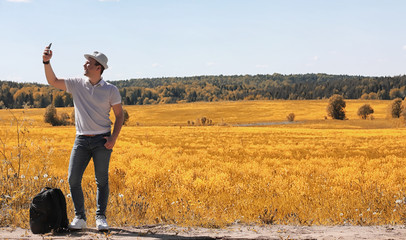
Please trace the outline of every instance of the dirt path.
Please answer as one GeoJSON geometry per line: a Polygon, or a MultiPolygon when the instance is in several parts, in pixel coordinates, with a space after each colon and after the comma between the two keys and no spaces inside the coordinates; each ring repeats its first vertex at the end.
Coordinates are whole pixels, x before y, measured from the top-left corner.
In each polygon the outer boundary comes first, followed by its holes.
{"type": "Polygon", "coordinates": [[[365,239],[375,239],[379,240],[384,239],[406,239],[406,226],[368,226],[364,227],[358,226],[291,226],[282,225],[262,226],[257,226],[235,225],[222,229],[193,228],[181,227],[170,225],[156,225],[154,226],[112,228],[109,233],[102,233],[90,228],[84,231],[61,234],[36,235],[31,233],[30,230],[18,228],[14,229],[10,228],[0,228],[0,239],[130,239],[161,240],[178,239],[183,240],[202,239],[227,239],[231,240],[250,239],[269,239],[273,240],[288,239],[365,239]]]}

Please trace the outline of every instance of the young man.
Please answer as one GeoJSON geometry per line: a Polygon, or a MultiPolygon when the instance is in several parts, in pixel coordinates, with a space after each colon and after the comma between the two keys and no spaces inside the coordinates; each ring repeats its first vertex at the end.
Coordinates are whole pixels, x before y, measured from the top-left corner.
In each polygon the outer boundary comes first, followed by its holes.
{"type": "Polygon", "coordinates": [[[75,210],[75,217],[68,228],[77,230],[86,228],[86,216],[85,212],[83,191],[81,185],[83,174],[91,158],[93,158],[97,188],[97,200],[96,225],[98,230],[109,230],[105,213],[107,207],[109,191],[108,178],[108,170],[111,153],[120,132],[124,120],[120,93],[115,86],[104,81],[101,76],[104,70],[108,68],[107,62],[108,60],[104,54],[97,52],[84,55],[87,60],[84,66],[84,74],[88,79],[63,79],[57,78],[51,66],[50,62],[53,52],[46,46],[43,55],[43,60],[46,78],[49,84],[55,87],[68,92],[72,94],[75,108],[75,115],[76,137],[74,145],[72,149],[69,166],[68,177],[71,194],[75,210]],[[111,134],[111,122],[108,116],[112,107],[115,116],[115,120],[113,132],[111,134]]]}

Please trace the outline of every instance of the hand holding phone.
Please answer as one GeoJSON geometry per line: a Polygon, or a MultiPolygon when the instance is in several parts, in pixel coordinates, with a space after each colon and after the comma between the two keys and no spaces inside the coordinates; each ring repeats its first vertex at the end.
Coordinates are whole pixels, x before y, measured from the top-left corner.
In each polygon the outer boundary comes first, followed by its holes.
{"type": "Polygon", "coordinates": [[[47,46],[47,51],[48,49],[47,53],[44,54],[47,55],[50,53],[50,49],[52,45],[52,43],[51,43],[47,46]]]}
{"type": "Polygon", "coordinates": [[[52,57],[52,51],[50,49],[52,45],[52,43],[50,43],[45,49],[43,55],[43,62],[49,62],[52,57]]]}

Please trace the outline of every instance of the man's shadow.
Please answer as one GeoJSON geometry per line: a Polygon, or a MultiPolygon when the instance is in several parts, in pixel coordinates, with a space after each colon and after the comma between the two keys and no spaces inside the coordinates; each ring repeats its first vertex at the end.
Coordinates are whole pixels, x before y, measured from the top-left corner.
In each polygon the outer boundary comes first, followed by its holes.
{"type": "Polygon", "coordinates": [[[105,236],[107,240],[110,238],[114,239],[115,236],[121,238],[143,238],[147,239],[150,238],[168,240],[190,240],[194,239],[201,240],[213,240],[218,239],[213,237],[205,236],[189,236],[191,237],[183,236],[179,236],[175,233],[171,234],[172,233],[156,233],[156,230],[152,229],[147,229],[143,228],[139,230],[129,230],[121,228],[110,228],[109,231],[100,231],[91,228],[87,228],[83,230],[70,230],[63,232],[58,233],[54,233],[54,236],[82,237],[88,236],[93,237],[105,236]]]}

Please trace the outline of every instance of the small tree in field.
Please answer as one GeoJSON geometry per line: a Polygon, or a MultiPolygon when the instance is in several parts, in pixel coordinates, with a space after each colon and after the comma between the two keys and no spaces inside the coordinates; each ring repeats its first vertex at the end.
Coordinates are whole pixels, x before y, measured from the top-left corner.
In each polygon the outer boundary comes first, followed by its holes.
{"type": "Polygon", "coordinates": [[[374,111],[372,107],[368,104],[365,104],[361,106],[358,110],[357,115],[361,117],[363,119],[367,119],[367,118],[369,115],[374,113],[374,111]]]}
{"type": "Polygon", "coordinates": [[[128,111],[125,109],[123,109],[124,118],[123,125],[127,125],[126,124],[130,117],[128,111]]]}
{"type": "Polygon", "coordinates": [[[75,110],[73,109],[70,116],[70,117],[72,121],[73,126],[75,123],[75,110]]]}
{"type": "Polygon", "coordinates": [[[54,105],[51,104],[46,107],[46,108],[44,116],[44,120],[46,123],[50,123],[52,126],[56,126],[60,125],[60,121],[57,115],[57,111],[54,105]]]}
{"type": "Polygon", "coordinates": [[[334,94],[329,99],[329,101],[327,109],[327,114],[334,119],[343,120],[346,118],[345,113],[346,102],[345,101],[342,95],[334,94]]]}
{"type": "Polygon", "coordinates": [[[401,98],[397,98],[393,100],[390,106],[390,111],[392,118],[399,118],[401,116],[403,107],[402,104],[402,100],[401,98]]]}
{"type": "Polygon", "coordinates": [[[287,119],[289,122],[293,122],[295,118],[295,114],[293,113],[289,113],[291,114],[287,115],[287,119]]]}
{"type": "Polygon", "coordinates": [[[64,113],[61,114],[59,118],[60,122],[60,125],[62,125],[66,126],[71,124],[70,119],[69,113],[68,115],[65,111],[64,113]]]}

